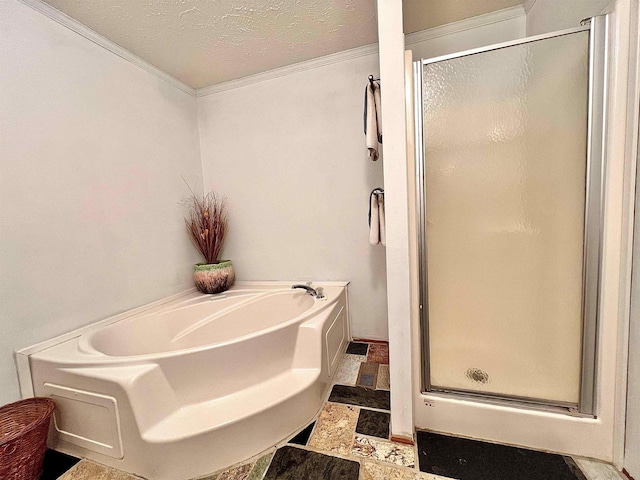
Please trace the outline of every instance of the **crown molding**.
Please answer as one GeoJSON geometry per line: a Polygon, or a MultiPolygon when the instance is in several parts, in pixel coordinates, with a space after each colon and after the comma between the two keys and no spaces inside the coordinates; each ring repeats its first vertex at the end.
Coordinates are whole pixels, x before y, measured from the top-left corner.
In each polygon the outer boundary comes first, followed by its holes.
{"type": "Polygon", "coordinates": [[[536,0],[524,0],[523,3],[523,7],[526,13],[530,13],[529,12],[532,8],[536,2],[536,0]]]}
{"type": "Polygon", "coordinates": [[[67,28],[99,46],[146,71],[156,77],[193,96],[196,96],[196,90],[137,56],[129,51],[101,35],[48,4],[40,0],[17,0],[25,5],[35,10],[61,25],[67,28]]]}
{"type": "Polygon", "coordinates": [[[405,44],[406,46],[440,37],[457,33],[484,26],[489,25],[516,18],[525,17],[526,13],[523,6],[515,6],[504,9],[480,15],[459,21],[417,32],[405,35],[405,44]]]}
{"type": "Polygon", "coordinates": [[[200,97],[229,90],[264,81],[277,78],[291,74],[308,70],[361,57],[378,53],[378,44],[376,43],[335,53],[286,66],[277,68],[267,71],[202,88],[196,90],[196,96],[200,97]]]}

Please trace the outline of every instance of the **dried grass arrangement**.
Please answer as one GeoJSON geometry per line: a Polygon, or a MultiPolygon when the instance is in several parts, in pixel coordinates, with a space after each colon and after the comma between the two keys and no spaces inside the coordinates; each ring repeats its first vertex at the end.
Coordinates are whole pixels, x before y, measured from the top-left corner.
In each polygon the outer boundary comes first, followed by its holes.
{"type": "Polygon", "coordinates": [[[188,210],[188,215],[185,219],[187,231],[192,242],[205,259],[207,264],[216,264],[226,236],[228,225],[228,220],[225,199],[214,192],[210,192],[205,195],[198,195],[192,191],[191,196],[182,203],[188,210]]]}
{"type": "Polygon", "coordinates": [[[188,209],[188,214],[185,220],[187,231],[192,242],[205,259],[207,263],[195,265],[194,282],[197,288],[203,293],[212,294],[223,292],[231,287],[235,279],[235,272],[231,260],[220,260],[219,256],[226,237],[228,226],[228,219],[225,199],[214,192],[210,192],[205,195],[198,195],[191,189],[191,196],[182,203],[188,209]]]}

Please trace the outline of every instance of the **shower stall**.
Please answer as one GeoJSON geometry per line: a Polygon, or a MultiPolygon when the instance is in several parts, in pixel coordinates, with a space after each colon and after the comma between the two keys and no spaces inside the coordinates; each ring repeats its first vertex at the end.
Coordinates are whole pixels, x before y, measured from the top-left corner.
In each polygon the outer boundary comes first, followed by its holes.
{"type": "Polygon", "coordinates": [[[416,130],[416,179],[421,328],[421,392],[433,396],[593,418],[598,414],[595,390],[603,207],[606,52],[606,17],[593,17],[576,28],[414,63],[416,130]]]}

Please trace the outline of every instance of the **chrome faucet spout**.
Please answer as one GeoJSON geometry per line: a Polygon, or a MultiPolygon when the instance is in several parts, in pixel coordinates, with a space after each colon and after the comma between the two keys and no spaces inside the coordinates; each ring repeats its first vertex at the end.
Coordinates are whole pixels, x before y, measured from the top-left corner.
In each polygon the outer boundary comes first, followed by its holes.
{"type": "Polygon", "coordinates": [[[313,288],[307,285],[300,284],[296,284],[291,287],[293,289],[304,289],[310,295],[315,296],[313,297],[318,297],[318,292],[313,288]]]}

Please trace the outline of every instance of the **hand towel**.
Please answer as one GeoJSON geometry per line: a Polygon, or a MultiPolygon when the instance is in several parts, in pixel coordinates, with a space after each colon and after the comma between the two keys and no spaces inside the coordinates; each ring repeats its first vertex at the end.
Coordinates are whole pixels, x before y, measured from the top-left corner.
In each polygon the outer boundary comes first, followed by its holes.
{"type": "Polygon", "coordinates": [[[379,229],[379,218],[378,197],[374,190],[370,195],[369,223],[369,242],[371,245],[375,245],[379,244],[380,240],[379,229]]]}
{"type": "Polygon", "coordinates": [[[376,81],[367,83],[365,94],[365,126],[366,144],[368,151],[368,158],[374,162],[379,158],[380,150],[380,145],[382,141],[381,101],[380,84],[376,81]]]}

